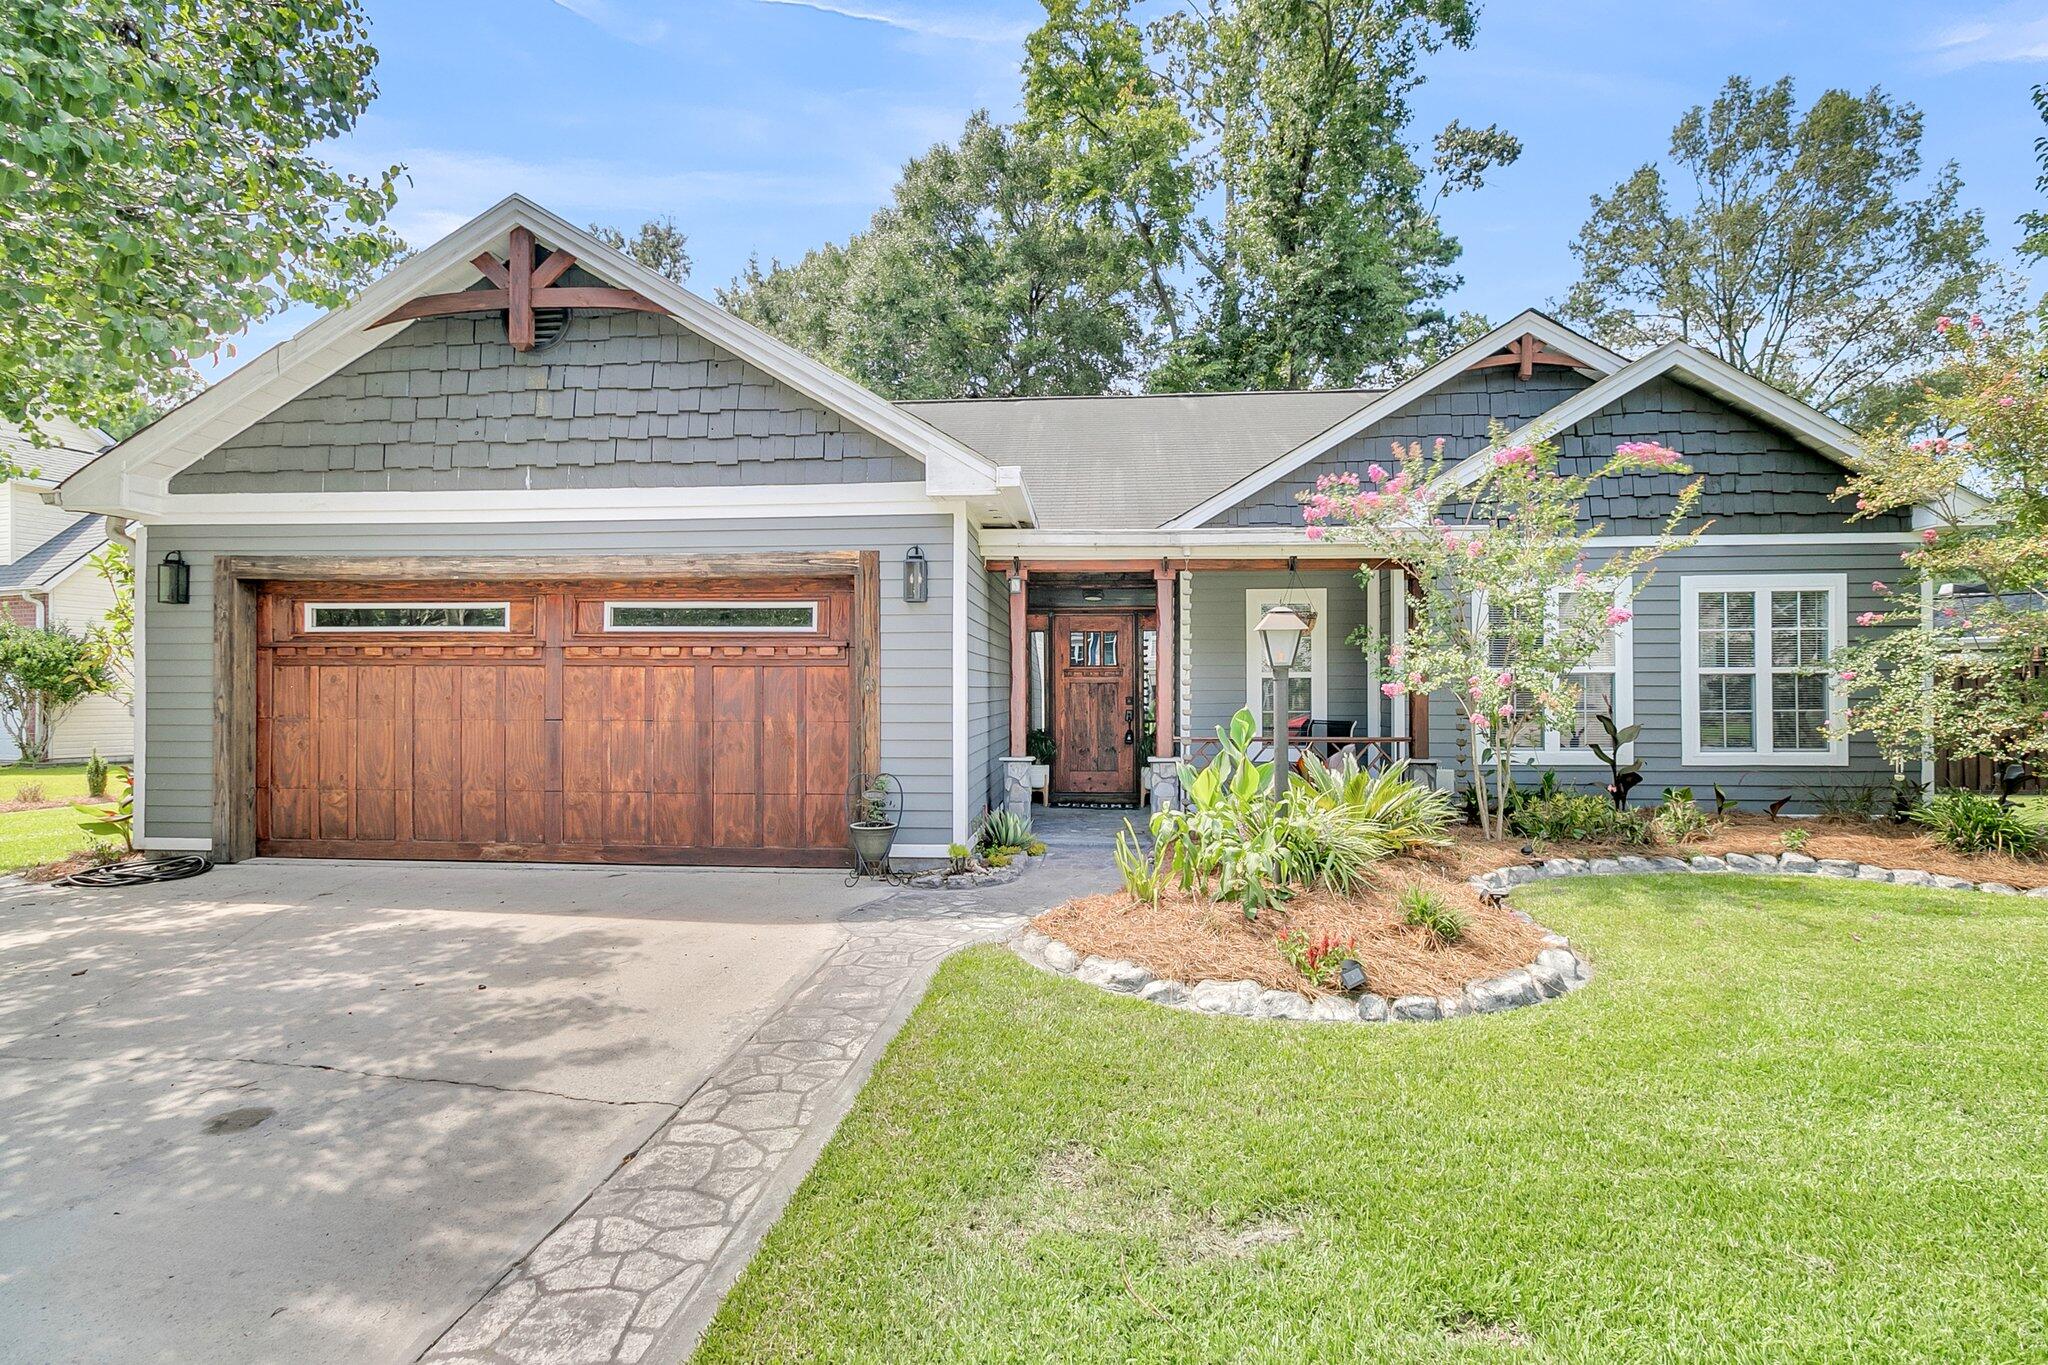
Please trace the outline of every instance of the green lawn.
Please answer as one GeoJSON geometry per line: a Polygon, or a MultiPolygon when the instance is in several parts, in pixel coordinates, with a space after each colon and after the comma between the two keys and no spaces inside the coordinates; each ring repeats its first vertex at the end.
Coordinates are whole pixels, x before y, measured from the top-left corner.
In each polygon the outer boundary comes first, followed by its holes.
{"type": "MultiPolygon", "coordinates": [[[[46,799],[86,799],[85,767],[84,763],[55,763],[43,765],[0,764],[0,802],[11,802],[19,799],[19,791],[23,785],[40,785],[46,799]]],[[[110,774],[110,788],[114,782],[110,774]]]]}
{"type": "Polygon", "coordinates": [[[1517,901],[1585,947],[1598,963],[1589,988],[1534,1009],[1437,1025],[1317,1027],[1191,1017],[1042,975],[992,947],[950,961],[712,1326],[699,1361],[876,1360],[2014,1360],[2048,1355],[2048,902],[1808,880],[1691,877],[1580,881],[1524,890],[1517,901]]]}
{"type": "Polygon", "coordinates": [[[11,871],[54,861],[85,848],[89,839],[81,830],[82,816],[68,806],[0,813],[0,871],[11,871]]]}

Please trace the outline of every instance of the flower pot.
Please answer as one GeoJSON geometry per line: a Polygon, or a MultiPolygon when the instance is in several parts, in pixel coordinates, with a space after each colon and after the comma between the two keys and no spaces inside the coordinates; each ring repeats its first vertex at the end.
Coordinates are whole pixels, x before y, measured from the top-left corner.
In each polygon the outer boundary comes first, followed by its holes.
{"type": "Polygon", "coordinates": [[[859,860],[864,864],[880,864],[886,860],[898,827],[894,822],[852,822],[849,827],[851,842],[859,860]]]}
{"type": "Polygon", "coordinates": [[[1041,791],[1047,790],[1049,786],[1050,764],[1033,764],[1028,769],[1029,779],[1034,790],[1041,791]]]}

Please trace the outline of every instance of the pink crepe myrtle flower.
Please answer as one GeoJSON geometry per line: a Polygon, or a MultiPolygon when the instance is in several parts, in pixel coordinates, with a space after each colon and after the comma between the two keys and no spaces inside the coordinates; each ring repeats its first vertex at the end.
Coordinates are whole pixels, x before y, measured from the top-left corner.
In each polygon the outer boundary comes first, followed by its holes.
{"type": "Polygon", "coordinates": [[[1866,498],[1858,497],[1855,502],[1855,507],[1857,511],[1869,511],[1870,505],[1866,498]]]}
{"type": "Polygon", "coordinates": [[[1492,459],[1495,467],[1507,467],[1519,464],[1533,462],[1533,452],[1528,446],[1513,446],[1497,451],[1492,459]]]}
{"type": "Polygon", "coordinates": [[[1325,537],[1326,529],[1318,525],[1311,525],[1305,529],[1306,538],[1311,541],[1320,541],[1325,537]]]}
{"type": "Polygon", "coordinates": [[[1415,672],[1411,672],[1408,677],[1408,685],[1410,689],[1421,689],[1423,682],[1423,675],[1419,671],[1415,672]]]}
{"type": "Polygon", "coordinates": [[[1985,326],[1984,321],[1980,313],[1971,313],[1968,324],[1974,329],[1980,330],[1985,326]]]}
{"type": "Polygon", "coordinates": [[[1661,467],[1676,464],[1679,459],[1678,452],[1657,442],[1650,441],[1620,443],[1616,448],[1616,454],[1625,458],[1638,460],[1661,467]]]}
{"type": "Polygon", "coordinates": [[[1385,483],[1388,477],[1387,471],[1380,465],[1376,463],[1368,467],[1367,476],[1375,483],[1385,483]]]}
{"type": "Polygon", "coordinates": [[[1475,559],[1481,557],[1484,547],[1482,538],[1475,537],[1466,542],[1465,553],[1468,558],[1475,559]]]}
{"type": "Polygon", "coordinates": [[[1871,584],[1871,591],[1881,594],[1889,593],[1890,589],[1882,580],[1873,580],[1871,584]]]}
{"type": "Polygon", "coordinates": [[[1610,608],[1606,614],[1606,623],[1610,626],[1618,626],[1631,620],[1633,616],[1632,610],[1626,607],[1616,605],[1610,608]]]}
{"type": "Polygon", "coordinates": [[[1395,681],[1389,681],[1381,685],[1380,689],[1383,695],[1390,699],[1400,696],[1404,690],[1402,683],[1395,681]]]}
{"type": "Polygon", "coordinates": [[[1935,543],[1938,537],[1938,533],[1934,528],[1929,528],[1922,531],[1921,538],[1924,544],[1931,545],[1935,543]]]}
{"type": "Polygon", "coordinates": [[[2011,408],[2016,404],[2017,400],[2013,395],[2004,395],[1998,401],[1998,405],[2002,408],[2011,408]]]}
{"type": "Polygon", "coordinates": [[[1935,328],[1938,334],[1945,334],[1954,324],[1953,319],[1945,314],[1936,319],[1935,328]]]}
{"type": "Polygon", "coordinates": [[[1948,618],[1952,619],[1956,617],[1957,613],[1956,609],[1951,606],[1943,606],[1940,610],[1942,615],[1948,618]]]}
{"type": "Polygon", "coordinates": [[[1590,580],[1589,574],[1583,569],[1579,569],[1574,572],[1571,585],[1576,589],[1583,589],[1590,580]]]}
{"type": "Polygon", "coordinates": [[[1403,660],[1405,649],[1403,645],[1396,644],[1389,649],[1388,660],[1391,666],[1399,668],[1403,660]]]}
{"type": "Polygon", "coordinates": [[[1381,494],[1374,491],[1365,491],[1360,498],[1361,504],[1367,508],[1377,508],[1381,501],[1381,494]]]}
{"type": "Polygon", "coordinates": [[[1839,674],[1840,678],[1846,682],[1855,680],[1858,676],[1857,671],[1852,669],[1844,669],[1839,674]]]}
{"type": "Polygon", "coordinates": [[[1855,622],[1860,626],[1873,626],[1881,623],[1883,618],[1879,612],[1868,611],[1858,615],[1855,622]]]}
{"type": "Polygon", "coordinates": [[[1513,671],[1502,671],[1495,680],[1496,685],[1503,688],[1512,687],[1514,680],[1513,671]]]}
{"type": "Polygon", "coordinates": [[[1512,718],[1514,711],[1512,704],[1504,704],[1498,708],[1498,714],[1500,718],[1504,720],[1512,718]]]}
{"type": "Polygon", "coordinates": [[[1477,730],[1486,730],[1490,728],[1490,719],[1484,712],[1473,715],[1471,719],[1472,727],[1477,730]]]}

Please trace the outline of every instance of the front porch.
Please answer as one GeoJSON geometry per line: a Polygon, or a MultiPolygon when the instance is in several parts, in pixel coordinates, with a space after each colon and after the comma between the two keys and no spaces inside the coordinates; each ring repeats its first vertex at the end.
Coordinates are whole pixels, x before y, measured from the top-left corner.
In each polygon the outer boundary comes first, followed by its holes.
{"type": "Polygon", "coordinates": [[[1266,608],[1282,601],[1315,609],[1317,627],[1304,641],[1289,681],[1289,754],[1352,754],[1369,767],[1430,756],[1426,699],[1382,695],[1383,665],[1351,639],[1358,633],[1399,644],[1408,624],[1413,580],[1398,563],[1322,554],[1315,557],[1095,559],[1020,556],[986,563],[1008,592],[1010,637],[1008,802],[1019,803],[1012,782],[1029,782],[1048,805],[1130,807],[1169,798],[1176,764],[1203,762],[1216,748],[1215,730],[1246,706],[1261,716],[1264,748],[1270,753],[1273,679],[1253,627],[1266,608]],[[1034,782],[1021,776],[1034,754],[1039,760],[1034,782]]]}

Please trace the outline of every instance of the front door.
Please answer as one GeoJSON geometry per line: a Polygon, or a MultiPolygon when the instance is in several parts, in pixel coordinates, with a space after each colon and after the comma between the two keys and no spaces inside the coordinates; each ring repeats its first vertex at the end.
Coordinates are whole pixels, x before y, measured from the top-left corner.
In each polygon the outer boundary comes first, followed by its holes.
{"type": "Polygon", "coordinates": [[[1051,781],[1054,799],[1135,801],[1138,788],[1138,636],[1134,614],[1092,612],[1053,614],[1048,622],[1052,659],[1052,714],[1055,745],[1051,781]]]}

